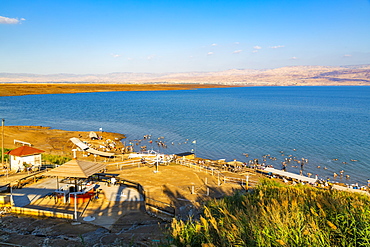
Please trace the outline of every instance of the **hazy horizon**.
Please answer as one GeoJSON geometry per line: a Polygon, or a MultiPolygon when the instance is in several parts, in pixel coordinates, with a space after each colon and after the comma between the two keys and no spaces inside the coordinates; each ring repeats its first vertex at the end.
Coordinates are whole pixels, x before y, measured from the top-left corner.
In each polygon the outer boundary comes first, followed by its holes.
{"type": "Polygon", "coordinates": [[[143,71],[143,72],[120,71],[115,71],[104,73],[63,73],[65,72],[43,74],[41,73],[28,73],[22,72],[16,73],[6,72],[0,71],[0,74],[28,74],[44,76],[51,75],[74,75],[79,76],[94,75],[98,75],[121,74],[126,74],[124,73],[131,74],[129,73],[136,74],[174,74],[179,73],[177,74],[196,73],[213,73],[231,71],[241,71],[248,70],[252,71],[261,72],[271,70],[286,68],[301,68],[308,67],[306,68],[321,67],[335,68],[338,67],[344,68],[359,67],[365,67],[370,66],[370,64],[352,64],[350,65],[328,66],[312,65],[300,65],[286,66],[270,68],[260,69],[237,68],[233,68],[224,70],[212,71],[181,71],[175,72],[171,71],[165,72],[147,72],[143,71]]]}

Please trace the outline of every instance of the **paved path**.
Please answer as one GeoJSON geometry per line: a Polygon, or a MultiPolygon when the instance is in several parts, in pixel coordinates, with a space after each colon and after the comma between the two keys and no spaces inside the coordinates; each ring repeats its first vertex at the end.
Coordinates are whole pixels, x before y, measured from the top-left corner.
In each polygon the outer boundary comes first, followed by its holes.
{"type": "Polygon", "coordinates": [[[342,186],[337,185],[333,184],[333,186],[332,184],[333,188],[338,190],[351,192],[356,193],[360,193],[365,194],[370,196],[370,193],[366,191],[357,189],[353,189],[342,186]]]}

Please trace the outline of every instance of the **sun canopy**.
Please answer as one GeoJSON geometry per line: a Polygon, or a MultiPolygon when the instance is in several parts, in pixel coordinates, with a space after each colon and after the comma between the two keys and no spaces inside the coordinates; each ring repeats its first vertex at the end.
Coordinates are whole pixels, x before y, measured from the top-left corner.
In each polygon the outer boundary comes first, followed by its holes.
{"type": "Polygon", "coordinates": [[[77,146],[81,149],[84,150],[86,150],[90,147],[87,145],[83,142],[77,138],[70,138],[71,141],[77,146]]]}
{"type": "Polygon", "coordinates": [[[90,148],[86,150],[84,150],[90,153],[102,156],[109,157],[115,156],[115,154],[113,153],[105,152],[97,150],[90,148]]]}
{"type": "Polygon", "coordinates": [[[244,163],[240,161],[229,161],[231,162],[227,162],[227,164],[237,166],[237,165],[241,165],[244,163]]]}
{"type": "Polygon", "coordinates": [[[45,175],[50,176],[67,177],[78,178],[87,178],[96,173],[98,173],[105,169],[106,165],[104,164],[86,161],[83,161],[74,159],[58,167],[53,169],[45,174],[45,175]]]}
{"type": "Polygon", "coordinates": [[[70,138],[71,141],[77,146],[84,151],[94,154],[107,157],[111,157],[115,155],[115,153],[112,153],[100,151],[89,147],[86,143],[82,142],[80,139],[76,138],[70,138]]]}

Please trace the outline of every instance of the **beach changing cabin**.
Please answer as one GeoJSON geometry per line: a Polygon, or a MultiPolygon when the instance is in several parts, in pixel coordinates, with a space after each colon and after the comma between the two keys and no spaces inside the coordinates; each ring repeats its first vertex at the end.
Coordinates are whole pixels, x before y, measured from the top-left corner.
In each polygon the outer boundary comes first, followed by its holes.
{"type": "Polygon", "coordinates": [[[98,140],[99,138],[97,134],[93,131],[90,131],[89,136],[90,139],[93,140],[98,140]]]}
{"type": "Polygon", "coordinates": [[[178,157],[184,159],[195,159],[196,155],[195,157],[195,153],[189,152],[183,152],[185,153],[174,154],[178,157]]]}
{"type": "Polygon", "coordinates": [[[33,169],[39,169],[41,166],[41,153],[45,152],[45,151],[28,146],[22,146],[20,147],[7,152],[6,155],[7,153],[10,157],[9,162],[10,167],[8,168],[13,171],[22,171],[28,168],[33,169]]]}

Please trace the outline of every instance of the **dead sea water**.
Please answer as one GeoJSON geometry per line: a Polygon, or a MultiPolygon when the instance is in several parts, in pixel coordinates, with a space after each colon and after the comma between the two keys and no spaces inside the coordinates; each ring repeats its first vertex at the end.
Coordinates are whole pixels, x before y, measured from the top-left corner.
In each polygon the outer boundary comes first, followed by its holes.
{"type": "MultiPolygon", "coordinates": [[[[152,144],[144,140],[138,145],[132,142],[137,151],[143,145],[168,154],[194,151],[198,157],[214,159],[239,160],[244,162],[257,158],[262,163],[262,156],[268,154],[277,160],[267,159],[265,163],[280,169],[284,158],[309,159],[304,168],[304,173],[318,174],[320,177],[350,184],[355,183],[365,184],[370,177],[370,87],[256,87],[167,91],[122,92],[40,95],[0,97],[0,107],[1,117],[6,119],[6,125],[39,125],[68,130],[98,131],[100,127],[106,131],[122,133],[128,137],[124,141],[143,139],[143,135],[151,135],[152,144]],[[341,177],[333,178],[333,172],[340,174],[341,170],[350,177],[349,181],[341,177]],[[155,141],[162,141],[167,147],[158,146],[155,141]],[[249,154],[248,158],[242,154],[249,154]]],[[[288,171],[299,173],[300,166],[293,162],[286,167],[288,171]]]]}

